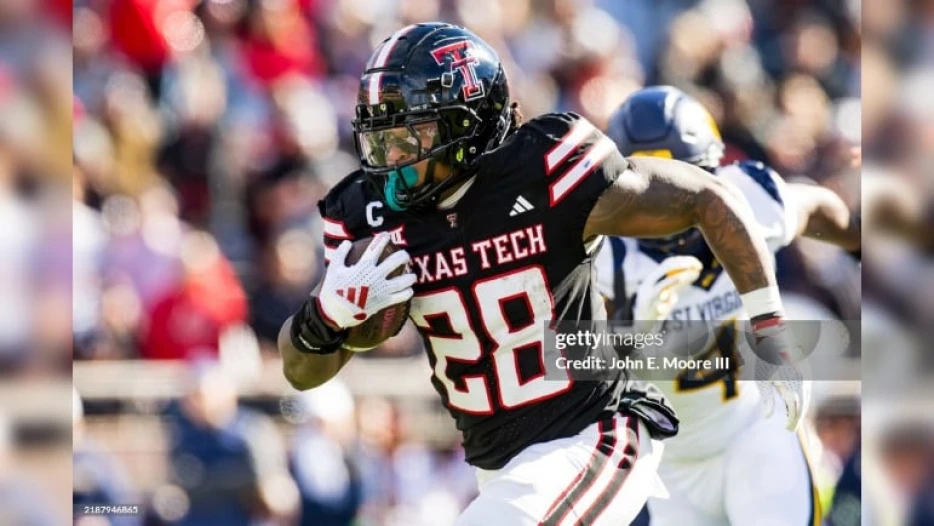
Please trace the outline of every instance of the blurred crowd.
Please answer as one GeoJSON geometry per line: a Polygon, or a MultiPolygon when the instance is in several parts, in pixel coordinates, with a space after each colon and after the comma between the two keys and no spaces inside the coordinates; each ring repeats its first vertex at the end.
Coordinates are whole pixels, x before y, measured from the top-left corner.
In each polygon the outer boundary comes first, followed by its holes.
{"type": "Polygon", "coordinates": [[[863,461],[865,505],[864,514],[872,524],[934,525],[934,412],[929,401],[934,394],[934,355],[930,342],[934,305],[930,292],[934,277],[931,255],[934,250],[934,178],[931,174],[934,146],[934,110],[931,94],[934,89],[934,2],[927,0],[864,0],[862,13],[863,125],[862,206],[870,228],[865,231],[863,277],[864,435],[863,461]],[[891,237],[890,232],[871,228],[872,223],[882,223],[895,210],[915,219],[919,226],[917,234],[891,237]],[[879,204],[889,200],[895,205],[891,212],[879,204]]]}
{"type": "MultiPolygon", "coordinates": [[[[934,87],[934,1],[888,1],[867,0],[863,13],[865,37],[863,46],[864,82],[863,137],[864,208],[877,199],[881,187],[896,188],[914,198],[901,201],[901,206],[915,209],[922,222],[930,225],[934,217],[934,182],[930,172],[931,153],[934,149],[934,105],[929,94],[934,87]]],[[[870,309],[882,309],[896,323],[913,330],[927,330],[933,320],[934,304],[930,295],[916,293],[920,287],[929,286],[934,282],[929,256],[934,247],[931,241],[911,243],[881,235],[869,236],[864,271],[864,287],[870,309]]],[[[931,368],[934,364],[932,357],[921,355],[917,366],[931,368]]]]}
{"type": "MultiPolygon", "coordinates": [[[[850,167],[850,145],[865,142],[865,171],[900,181],[919,196],[933,191],[925,168],[930,142],[934,2],[865,0],[861,19],[858,1],[828,0],[74,0],[13,0],[0,2],[0,196],[3,293],[0,297],[0,375],[5,379],[67,378],[72,357],[87,362],[118,359],[183,360],[190,363],[179,398],[139,412],[128,402],[85,404],[74,394],[74,504],[143,504],[143,513],[124,517],[75,516],[81,526],[104,524],[445,524],[473,496],[474,480],[456,444],[413,434],[413,410],[402,402],[353,396],[339,383],[271,407],[241,401],[225,373],[205,363],[229,353],[250,364],[274,359],[277,327],[303,300],[322,274],[318,198],[357,165],[349,125],[359,75],[372,48],[394,30],[411,22],[440,19],[467,25],[499,50],[525,116],[556,110],[576,110],[602,126],[615,105],[644,84],[673,83],[700,98],[719,122],[732,158],[764,160],[789,179],[808,179],[833,187],[856,209],[859,205],[858,173],[850,167]],[[865,104],[859,108],[861,41],[865,104]],[[113,420],[120,432],[105,433],[113,420]]],[[[934,432],[915,417],[874,425],[878,472],[888,476],[873,516],[926,518],[934,432]]],[[[888,246],[867,258],[873,329],[882,349],[907,327],[927,326],[934,296],[916,293],[932,283],[928,261],[912,247],[888,246]]],[[[840,250],[801,241],[779,255],[781,286],[845,320],[859,317],[859,271],[840,250]]],[[[0,523],[59,524],[43,495],[14,475],[18,445],[30,445],[22,426],[0,420],[0,523]]],[[[851,396],[831,398],[814,415],[830,488],[840,476],[853,475],[859,408],[851,396]]],[[[421,349],[409,328],[373,356],[415,356],[421,349]]],[[[897,356],[892,379],[930,360],[926,354],[897,356]]],[[[54,433],[40,427],[38,434],[54,442],[54,433]]],[[[13,399],[4,398],[0,409],[13,409],[13,399]]]]}
{"type": "Polygon", "coordinates": [[[71,364],[71,196],[70,191],[72,119],[70,40],[70,2],[58,0],[19,0],[0,2],[0,225],[0,417],[0,524],[60,525],[70,513],[70,436],[67,410],[71,364]]]}
{"type": "Polygon", "coordinates": [[[0,251],[3,255],[0,269],[0,376],[15,371],[27,375],[44,371],[59,375],[70,369],[72,337],[69,320],[71,312],[70,275],[71,201],[67,183],[71,174],[72,95],[69,86],[70,72],[67,6],[65,2],[3,2],[0,6],[0,168],[0,251]],[[34,11],[42,6],[47,9],[45,18],[34,17],[34,11]]]}

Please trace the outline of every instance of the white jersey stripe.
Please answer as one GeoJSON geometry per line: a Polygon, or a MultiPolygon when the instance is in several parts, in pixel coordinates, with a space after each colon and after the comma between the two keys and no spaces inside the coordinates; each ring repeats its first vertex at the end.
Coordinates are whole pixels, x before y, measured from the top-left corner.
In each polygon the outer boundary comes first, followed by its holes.
{"type": "Polygon", "coordinates": [[[587,120],[578,120],[570,132],[564,136],[556,146],[546,154],[546,172],[549,174],[563,162],[589,135],[595,131],[595,127],[587,120]]]}
{"type": "Polygon", "coordinates": [[[352,237],[347,231],[343,222],[334,221],[330,219],[324,218],[324,236],[340,239],[351,239],[352,237]]]}
{"type": "Polygon", "coordinates": [[[589,149],[583,158],[574,164],[572,168],[559,177],[555,182],[550,185],[551,206],[554,206],[579,184],[582,182],[585,177],[598,167],[602,162],[616,147],[612,140],[604,135],[600,140],[589,149]]]}

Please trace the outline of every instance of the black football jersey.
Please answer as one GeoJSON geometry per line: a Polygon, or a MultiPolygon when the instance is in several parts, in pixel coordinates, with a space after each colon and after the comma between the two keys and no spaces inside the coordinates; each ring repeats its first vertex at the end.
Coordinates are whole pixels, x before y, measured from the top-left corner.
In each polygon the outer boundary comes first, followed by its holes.
{"type": "Polygon", "coordinates": [[[590,123],[574,113],[547,114],[525,123],[495,151],[484,157],[475,179],[452,207],[417,213],[392,212],[360,171],[352,174],[335,186],[319,205],[324,220],[326,256],[344,239],[360,239],[389,230],[395,243],[408,250],[418,279],[409,314],[424,341],[433,371],[432,382],[462,432],[468,462],[483,469],[497,469],[530,444],[578,434],[606,411],[615,411],[626,380],[578,382],[545,378],[542,335],[545,321],[605,319],[604,308],[592,284],[592,256],[596,247],[583,245],[582,236],[588,215],[603,191],[625,171],[627,164],[612,142],[590,123]]]}

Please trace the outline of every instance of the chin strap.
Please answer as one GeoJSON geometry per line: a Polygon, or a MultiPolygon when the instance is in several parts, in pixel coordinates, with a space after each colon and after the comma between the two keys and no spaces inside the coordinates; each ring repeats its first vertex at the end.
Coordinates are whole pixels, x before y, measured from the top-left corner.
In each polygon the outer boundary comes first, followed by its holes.
{"type": "Polygon", "coordinates": [[[387,174],[383,189],[383,193],[388,207],[395,211],[413,210],[420,207],[431,206],[440,201],[442,195],[445,191],[475,175],[477,171],[476,159],[470,163],[465,163],[465,146],[461,145],[456,151],[447,150],[442,158],[429,156],[426,170],[425,181],[421,186],[417,187],[419,178],[417,171],[413,165],[405,166],[391,171],[387,174]],[[436,183],[434,175],[437,162],[452,167],[453,173],[443,180],[436,183]],[[400,202],[400,194],[404,195],[408,193],[406,202],[400,202]]]}
{"type": "Polygon", "coordinates": [[[429,157],[426,170],[425,181],[421,186],[417,187],[419,178],[417,170],[412,165],[403,167],[389,172],[384,187],[384,193],[387,206],[394,211],[404,211],[430,205],[437,202],[443,192],[464,178],[457,173],[449,175],[444,181],[434,182],[435,167],[439,160],[429,157]],[[408,202],[400,202],[399,193],[409,192],[408,202]],[[411,203],[418,199],[416,204],[411,203]],[[422,198],[425,194],[429,197],[422,198]]]}
{"type": "Polygon", "coordinates": [[[403,168],[389,172],[385,185],[384,190],[385,199],[388,207],[395,211],[403,211],[408,207],[399,202],[398,197],[398,192],[401,184],[403,188],[410,188],[414,186],[418,183],[418,174],[416,169],[412,166],[405,166],[403,168]]]}

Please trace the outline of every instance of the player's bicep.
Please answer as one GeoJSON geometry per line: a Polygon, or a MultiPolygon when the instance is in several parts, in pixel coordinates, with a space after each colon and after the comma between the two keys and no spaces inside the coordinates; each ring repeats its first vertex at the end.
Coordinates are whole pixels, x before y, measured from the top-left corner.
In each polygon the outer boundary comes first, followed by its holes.
{"type": "Polygon", "coordinates": [[[611,235],[633,237],[660,237],[678,233],[696,224],[699,201],[710,188],[723,186],[713,176],[696,167],[677,161],[655,158],[630,158],[628,167],[602,195],[590,213],[585,230],[585,238],[597,235],[611,235]]]}

